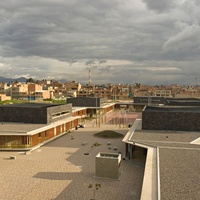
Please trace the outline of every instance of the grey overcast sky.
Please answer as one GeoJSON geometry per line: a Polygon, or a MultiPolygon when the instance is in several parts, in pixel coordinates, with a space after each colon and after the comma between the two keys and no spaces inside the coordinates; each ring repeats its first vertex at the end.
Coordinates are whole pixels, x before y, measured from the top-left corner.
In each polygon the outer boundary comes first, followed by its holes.
{"type": "Polygon", "coordinates": [[[68,81],[77,81],[83,83],[88,83],[89,79],[89,70],[91,70],[91,81],[96,84],[105,83],[116,83],[131,84],[137,82],[145,84],[170,84],[174,83],[191,85],[200,83],[200,0],[4,0],[0,0],[0,76],[12,78],[24,77],[38,79],[65,79],[68,81]]]}

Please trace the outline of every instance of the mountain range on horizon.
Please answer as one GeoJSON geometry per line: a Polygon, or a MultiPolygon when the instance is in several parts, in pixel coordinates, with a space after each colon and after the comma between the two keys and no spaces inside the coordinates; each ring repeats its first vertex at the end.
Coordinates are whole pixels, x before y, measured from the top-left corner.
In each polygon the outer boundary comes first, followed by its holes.
{"type": "Polygon", "coordinates": [[[20,77],[15,79],[11,78],[7,78],[3,77],[0,76],[0,81],[4,83],[8,83],[17,81],[20,82],[26,82],[27,78],[23,77],[20,77]]]}
{"type": "MultiPolygon", "coordinates": [[[[18,81],[18,82],[22,82],[22,83],[26,82],[28,78],[22,77],[17,78],[15,79],[11,78],[7,78],[0,76],[0,82],[7,83],[18,81]]],[[[61,83],[63,83],[67,81],[64,79],[60,79],[62,80],[57,80],[61,83]]]]}

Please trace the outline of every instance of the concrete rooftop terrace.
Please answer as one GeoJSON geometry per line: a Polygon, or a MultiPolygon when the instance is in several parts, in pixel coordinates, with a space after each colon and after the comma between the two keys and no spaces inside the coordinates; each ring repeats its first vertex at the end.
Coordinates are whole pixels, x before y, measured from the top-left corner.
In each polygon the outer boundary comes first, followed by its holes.
{"type": "Polygon", "coordinates": [[[115,125],[101,125],[101,127],[92,127],[92,123],[88,123],[85,128],[81,128],[69,134],[67,134],[27,154],[23,152],[0,152],[0,199],[5,200],[18,200],[25,199],[38,200],[42,199],[47,200],[53,199],[60,200],[88,200],[93,197],[93,191],[87,187],[90,184],[100,183],[101,187],[96,193],[96,199],[101,200],[139,200],[140,196],[143,179],[144,163],[124,160],[122,160],[120,181],[108,179],[98,179],[94,178],[95,168],[95,156],[100,152],[119,152],[124,153],[124,143],[122,143],[122,139],[101,139],[93,136],[93,134],[102,130],[114,130],[125,135],[129,129],[125,128],[120,128],[115,125]],[[96,147],[91,151],[89,156],[85,156],[84,153],[90,151],[91,147],[95,142],[101,143],[101,146],[96,147]],[[9,159],[10,156],[16,156],[16,160],[9,159]],[[108,149],[107,142],[111,143],[111,149],[108,149]],[[73,134],[74,140],[70,139],[73,134]],[[117,150],[113,149],[117,146],[117,150]]]}
{"type": "Polygon", "coordinates": [[[47,124],[33,124],[19,123],[15,123],[1,122],[0,125],[0,135],[19,135],[24,134],[22,135],[27,135],[27,132],[39,129],[40,128],[48,126],[47,124]]]}
{"type": "Polygon", "coordinates": [[[44,130],[52,128],[56,126],[67,122],[68,121],[70,121],[79,118],[79,116],[75,117],[69,117],[66,119],[60,120],[52,123],[46,124],[36,124],[22,123],[4,122],[0,122],[0,135],[32,135],[40,131],[44,131],[44,130]]]}
{"type": "MultiPolygon", "coordinates": [[[[134,144],[145,147],[149,149],[157,149],[157,167],[153,167],[157,170],[157,177],[154,176],[154,183],[157,188],[157,192],[160,193],[160,199],[165,200],[198,200],[200,195],[200,166],[200,132],[157,131],[146,131],[139,129],[140,130],[135,129],[130,135],[129,140],[134,144]]],[[[152,162],[156,163],[156,160],[152,162]]]]}

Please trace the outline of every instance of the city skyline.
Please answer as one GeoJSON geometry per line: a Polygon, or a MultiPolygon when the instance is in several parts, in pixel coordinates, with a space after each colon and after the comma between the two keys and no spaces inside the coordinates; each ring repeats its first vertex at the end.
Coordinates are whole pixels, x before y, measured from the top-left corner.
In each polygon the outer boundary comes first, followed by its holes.
{"type": "Polygon", "coordinates": [[[131,84],[136,82],[150,85],[163,84],[175,84],[194,85],[200,83],[199,70],[200,59],[199,57],[200,49],[199,45],[200,37],[200,28],[199,24],[200,18],[200,3],[195,0],[161,0],[157,2],[150,0],[129,0],[125,1],[115,0],[106,1],[102,0],[94,1],[85,0],[81,1],[73,0],[64,0],[54,1],[52,0],[32,1],[17,0],[13,1],[0,2],[1,9],[0,10],[1,19],[0,24],[1,29],[0,34],[0,64],[1,76],[9,78],[17,78],[22,77],[38,79],[53,79],[57,80],[64,79],[68,81],[75,80],[82,83],[88,83],[89,77],[89,70],[91,70],[91,82],[95,84],[108,83],[114,83],[131,84]]]}

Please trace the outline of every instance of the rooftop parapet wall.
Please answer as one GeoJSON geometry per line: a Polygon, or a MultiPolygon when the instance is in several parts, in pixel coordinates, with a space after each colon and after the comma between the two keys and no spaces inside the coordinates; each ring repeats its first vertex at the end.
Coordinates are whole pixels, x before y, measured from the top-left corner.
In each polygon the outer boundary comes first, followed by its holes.
{"type": "Polygon", "coordinates": [[[190,109],[188,108],[178,108],[174,109],[168,108],[169,109],[157,108],[148,107],[143,111],[142,116],[142,129],[147,130],[166,130],[187,131],[200,131],[200,116],[199,107],[198,110],[192,107],[190,109]]]}
{"type": "Polygon", "coordinates": [[[134,103],[139,103],[148,104],[150,100],[151,102],[151,104],[156,104],[154,105],[162,104],[166,104],[167,102],[166,98],[164,97],[160,97],[148,96],[144,96],[142,97],[134,97],[133,99],[134,103]]]}
{"type": "Polygon", "coordinates": [[[148,106],[145,108],[145,112],[162,112],[160,111],[165,112],[180,112],[182,113],[187,112],[191,112],[200,113],[200,107],[198,106],[170,106],[166,105],[168,106],[148,106]]]}
{"type": "Polygon", "coordinates": [[[198,98],[166,98],[167,100],[167,104],[165,105],[176,106],[178,105],[179,106],[200,106],[200,99],[198,98]]]}

